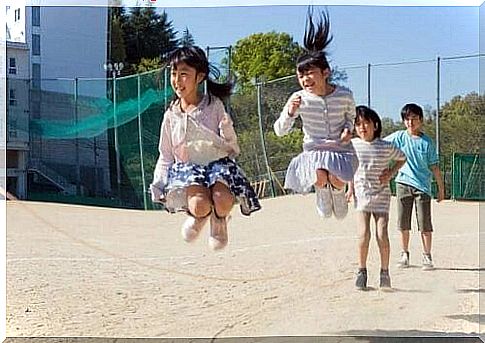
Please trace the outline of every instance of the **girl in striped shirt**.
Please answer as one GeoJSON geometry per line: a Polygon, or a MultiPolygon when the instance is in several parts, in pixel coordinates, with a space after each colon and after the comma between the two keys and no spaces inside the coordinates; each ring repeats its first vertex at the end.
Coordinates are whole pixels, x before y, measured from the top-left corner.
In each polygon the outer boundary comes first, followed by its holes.
{"type": "Polygon", "coordinates": [[[406,158],[403,152],[395,147],[389,142],[385,141],[380,138],[382,127],[380,118],[376,112],[365,106],[356,107],[355,129],[358,137],[351,140],[359,160],[359,165],[354,177],[354,181],[350,183],[347,193],[348,201],[353,196],[356,210],[360,237],[359,242],[359,269],[357,274],[356,285],[357,289],[365,289],[367,285],[367,271],[366,264],[370,239],[370,220],[372,215],[376,224],[376,237],[381,259],[380,288],[391,288],[391,283],[388,269],[389,262],[388,215],[391,195],[389,186],[389,182],[395,173],[404,165],[406,158]]]}
{"type": "Polygon", "coordinates": [[[301,117],[304,136],[302,153],[292,159],[288,167],[285,180],[285,187],[299,193],[307,193],[315,186],[317,211],[323,217],[331,217],[333,213],[336,218],[341,219],[347,215],[348,205],[345,196],[345,184],[351,181],[358,163],[351,142],[353,127],[353,119],[355,115],[355,105],[352,92],[347,89],[329,82],[331,71],[326,56],[325,49],[332,40],[330,33],[330,23],[325,12],[321,14],[318,24],[314,25],[311,12],[309,10],[304,38],[305,51],[297,60],[297,77],[302,90],[293,93],[290,97],[274,126],[275,134],[282,136],[290,132],[297,117],[301,117]]]}

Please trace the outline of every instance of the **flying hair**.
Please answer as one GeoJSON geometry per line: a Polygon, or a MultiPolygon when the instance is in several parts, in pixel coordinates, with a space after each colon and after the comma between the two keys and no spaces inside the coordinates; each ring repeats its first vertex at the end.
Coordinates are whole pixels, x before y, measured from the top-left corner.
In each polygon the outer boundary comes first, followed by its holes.
{"type": "Polygon", "coordinates": [[[305,48],[309,52],[324,52],[325,49],[333,39],[332,35],[330,33],[330,25],[329,16],[326,11],[322,11],[317,19],[317,22],[315,26],[313,15],[313,8],[309,6],[308,10],[307,19],[303,43],[305,48]]]}
{"type": "Polygon", "coordinates": [[[309,6],[307,17],[305,32],[303,41],[304,51],[302,55],[297,58],[297,70],[300,72],[304,72],[313,67],[317,67],[323,70],[331,68],[327,60],[325,50],[333,38],[330,32],[330,23],[329,16],[327,12],[322,11],[315,21],[313,14],[313,8],[309,6]]]}

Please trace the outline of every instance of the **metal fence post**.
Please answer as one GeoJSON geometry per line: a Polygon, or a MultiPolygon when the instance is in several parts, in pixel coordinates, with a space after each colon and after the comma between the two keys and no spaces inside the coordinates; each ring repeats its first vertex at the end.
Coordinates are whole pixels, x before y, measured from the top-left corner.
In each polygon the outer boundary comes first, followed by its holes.
{"type": "Polygon", "coordinates": [[[271,194],[274,198],[276,194],[269,164],[264,136],[263,124],[262,117],[262,87],[263,83],[259,81],[259,78],[256,78],[257,95],[257,99],[258,115],[259,123],[260,135],[264,158],[266,166],[268,177],[270,182],[271,190],[271,194]]]}
{"type": "Polygon", "coordinates": [[[144,170],[143,142],[142,135],[143,131],[142,128],[141,109],[140,107],[141,95],[140,74],[137,74],[137,90],[138,120],[138,127],[140,158],[140,163],[142,182],[142,190],[143,198],[144,210],[147,210],[147,201],[146,186],[144,170]]]}
{"type": "Polygon", "coordinates": [[[79,143],[78,130],[77,126],[78,124],[78,78],[76,77],[74,81],[74,112],[76,129],[75,147],[76,169],[76,195],[81,195],[81,188],[80,181],[81,183],[80,166],[79,143]]]}
{"type": "Polygon", "coordinates": [[[371,64],[369,63],[367,67],[367,104],[370,109],[371,106],[371,64]]]}
{"type": "Polygon", "coordinates": [[[436,152],[439,158],[440,156],[440,68],[441,60],[439,56],[437,58],[437,103],[436,118],[435,122],[436,126],[436,134],[435,132],[436,140],[436,152]]]}
{"type": "Polygon", "coordinates": [[[112,80],[113,84],[113,103],[114,137],[116,168],[117,192],[118,199],[121,205],[122,202],[121,191],[121,169],[120,156],[118,136],[118,132],[117,109],[117,103],[116,105],[117,99],[116,94],[117,90],[116,85],[116,74],[113,70],[113,76],[112,80]]]}

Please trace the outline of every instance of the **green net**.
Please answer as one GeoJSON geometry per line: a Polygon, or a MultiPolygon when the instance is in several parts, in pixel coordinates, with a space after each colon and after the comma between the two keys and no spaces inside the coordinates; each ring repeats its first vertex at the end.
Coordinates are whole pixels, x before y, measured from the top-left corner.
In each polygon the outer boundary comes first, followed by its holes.
{"type": "MultiPolygon", "coordinates": [[[[160,105],[172,96],[171,88],[167,88],[161,91],[151,88],[145,89],[143,93],[139,94],[128,94],[132,88],[122,85],[123,94],[121,99],[114,102],[105,98],[91,99],[90,101],[84,100],[79,100],[74,104],[75,108],[84,108],[83,113],[89,113],[88,116],[81,118],[71,118],[62,120],[42,119],[32,119],[30,123],[31,127],[31,132],[47,139],[88,138],[100,135],[101,133],[110,128],[121,126],[131,121],[154,105],[160,105]]],[[[123,83],[134,83],[131,78],[116,82],[123,83]]],[[[133,91],[137,91],[136,84],[133,91]]]]}
{"type": "Polygon", "coordinates": [[[452,195],[454,199],[460,200],[464,199],[471,200],[485,200],[484,185],[483,175],[484,175],[484,154],[463,154],[455,153],[453,156],[453,182],[452,195]]]}

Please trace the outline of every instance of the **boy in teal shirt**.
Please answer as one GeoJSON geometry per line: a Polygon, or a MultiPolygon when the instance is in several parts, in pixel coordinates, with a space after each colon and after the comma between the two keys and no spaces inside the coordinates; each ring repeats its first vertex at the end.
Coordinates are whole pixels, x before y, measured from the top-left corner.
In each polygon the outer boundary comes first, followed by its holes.
{"type": "Polygon", "coordinates": [[[418,226],[421,235],[423,247],[423,258],[422,265],[424,270],[430,270],[434,268],[431,255],[432,234],[433,230],[431,218],[431,180],[433,174],[437,183],[438,189],[437,202],[444,200],[444,186],[440,170],[438,157],[432,140],[421,131],[423,120],[423,111],[421,107],[415,104],[406,104],[401,111],[401,116],[407,130],[396,131],[384,139],[390,141],[406,155],[407,161],[399,171],[396,177],[396,187],[398,218],[398,227],[401,233],[401,243],[402,251],[398,265],[405,268],[409,266],[409,245],[412,210],[415,203],[418,226]]]}

